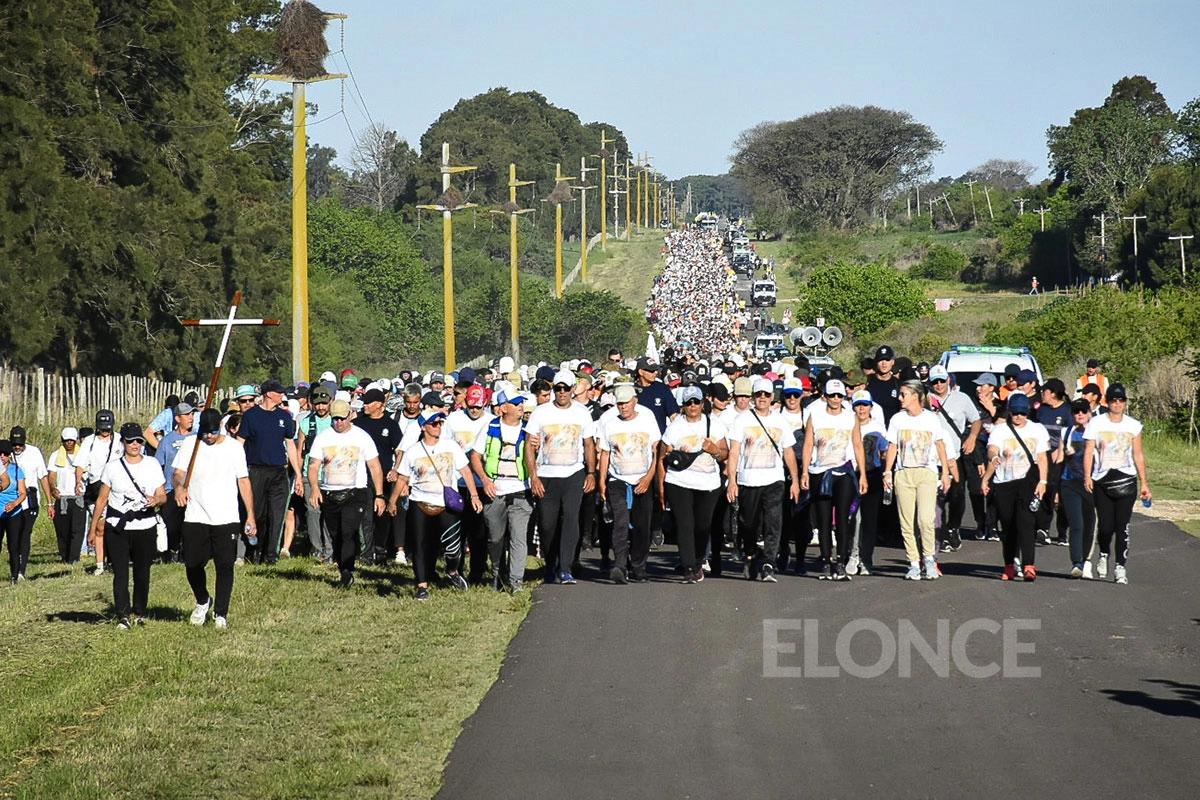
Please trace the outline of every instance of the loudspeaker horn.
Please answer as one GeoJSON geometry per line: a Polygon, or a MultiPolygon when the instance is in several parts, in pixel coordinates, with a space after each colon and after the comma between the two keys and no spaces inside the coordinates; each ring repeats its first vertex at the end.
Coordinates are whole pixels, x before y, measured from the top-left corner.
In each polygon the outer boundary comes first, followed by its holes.
{"type": "Polygon", "coordinates": [[[809,326],[803,329],[800,334],[800,340],[805,346],[812,347],[818,345],[821,341],[821,332],[819,328],[809,326]]]}
{"type": "Polygon", "coordinates": [[[832,348],[837,346],[843,341],[843,335],[839,328],[834,325],[824,330],[822,336],[822,340],[826,346],[832,348]]]}

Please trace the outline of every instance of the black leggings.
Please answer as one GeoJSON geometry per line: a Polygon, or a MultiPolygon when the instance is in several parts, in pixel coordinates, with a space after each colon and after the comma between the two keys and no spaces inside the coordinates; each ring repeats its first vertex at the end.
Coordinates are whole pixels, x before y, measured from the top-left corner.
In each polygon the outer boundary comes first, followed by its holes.
{"type": "Polygon", "coordinates": [[[137,617],[145,616],[147,612],[151,565],[157,553],[157,533],[155,527],[138,530],[118,530],[106,521],[104,539],[106,557],[111,567],[115,610],[119,618],[129,617],[131,608],[129,586],[130,564],[133,569],[133,584],[132,611],[137,617]]]}
{"type": "Polygon", "coordinates": [[[436,562],[439,550],[444,550],[447,569],[452,574],[458,571],[462,540],[460,526],[460,515],[444,510],[435,516],[427,514],[419,508],[417,502],[410,502],[408,513],[408,528],[411,533],[413,542],[413,567],[417,585],[428,584],[435,574],[436,562]]]}
{"type": "Polygon", "coordinates": [[[851,551],[852,543],[850,520],[850,506],[855,496],[855,485],[856,477],[853,473],[832,476],[832,494],[823,498],[819,493],[824,474],[809,472],[809,491],[814,503],[821,559],[824,564],[831,564],[834,560],[832,536],[835,525],[834,514],[836,510],[836,529],[837,537],[836,554],[837,562],[843,565],[847,563],[851,551]]]}
{"type": "Polygon", "coordinates": [[[869,568],[873,566],[873,556],[877,538],[879,519],[879,511],[883,493],[882,470],[872,470],[867,472],[868,486],[868,493],[862,496],[860,501],[859,550],[860,561],[869,568]]]}
{"type": "Polygon", "coordinates": [[[201,604],[211,597],[215,600],[212,613],[216,616],[227,617],[233,587],[237,537],[242,526],[237,522],[221,525],[210,525],[192,522],[184,522],[181,531],[186,576],[197,603],[201,604]],[[216,576],[215,595],[210,595],[207,588],[206,567],[210,560],[214,562],[216,576]]]}
{"type": "Polygon", "coordinates": [[[22,545],[21,541],[24,525],[22,517],[24,512],[17,510],[6,516],[0,517],[0,543],[6,536],[8,541],[8,550],[11,576],[14,580],[22,571],[22,545]]]}
{"type": "Polygon", "coordinates": [[[572,475],[560,478],[541,478],[545,493],[538,501],[538,521],[542,554],[547,568],[557,571],[569,570],[573,560],[580,531],[579,524],[579,515],[583,494],[583,485],[586,473],[581,469],[572,475]]]}
{"type": "MultiPolygon", "coordinates": [[[[664,490],[675,521],[679,552],[685,572],[692,573],[698,569],[713,531],[713,513],[716,506],[719,489],[705,491],[686,488],[666,482],[664,490]]],[[[718,530],[718,536],[713,538],[713,551],[718,552],[718,539],[721,535],[718,530]]]]}
{"type": "Polygon", "coordinates": [[[1023,567],[1035,564],[1036,545],[1035,540],[1035,522],[1034,513],[1028,507],[1034,496],[1034,487],[1023,478],[1009,482],[992,484],[990,496],[996,509],[997,518],[1001,531],[1003,557],[1005,566],[1012,564],[1019,550],[1023,567]]]}
{"type": "Polygon", "coordinates": [[[1118,565],[1125,566],[1128,554],[1129,534],[1129,525],[1137,495],[1113,499],[1106,494],[1101,481],[1095,481],[1093,494],[1097,521],[1097,535],[1100,554],[1107,557],[1110,551],[1114,534],[1116,535],[1115,560],[1118,565]]]}

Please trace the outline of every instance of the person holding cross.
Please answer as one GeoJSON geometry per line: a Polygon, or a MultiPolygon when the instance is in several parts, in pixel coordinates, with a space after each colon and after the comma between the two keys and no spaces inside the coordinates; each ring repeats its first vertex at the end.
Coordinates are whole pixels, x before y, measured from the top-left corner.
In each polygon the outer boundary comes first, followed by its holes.
{"type": "Polygon", "coordinates": [[[175,504],[183,510],[182,540],[186,575],[197,602],[189,620],[194,625],[203,625],[211,609],[215,626],[219,629],[228,628],[227,620],[233,585],[237,537],[242,526],[238,501],[239,496],[248,513],[244,531],[249,537],[257,534],[255,506],[244,448],[236,439],[221,433],[221,412],[210,407],[199,414],[198,435],[182,440],[172,462],[175,504]],[[207,591],[206,566],[211,559],[216,571],[215,597],[207,591]]]}

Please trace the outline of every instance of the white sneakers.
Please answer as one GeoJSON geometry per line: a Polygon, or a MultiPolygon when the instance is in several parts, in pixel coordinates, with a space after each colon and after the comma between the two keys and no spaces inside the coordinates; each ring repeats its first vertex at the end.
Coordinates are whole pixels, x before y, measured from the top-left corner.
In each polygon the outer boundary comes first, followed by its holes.
{"type": "Polygon", "coordinates": [[[1116,584],[1126,585],[1128,582],[1125,566],[1117,564],[1114,568],[1114,576],[1116,584]]]}
{"type": "Polygon", "coordinates": [[[848,560],[845,568],[848,575],[857,575],[859,572],[861,562],[859,556],[851,555],[848,560]]]}
{"type": "Polygon", "coordinates": [[[228,623],[226,617],[222,616],[216,616],[214,619],[215,628],[224,630],[228,628],[228,623]]]}
{"type": "Polygon", "coordinates": [[[394,563],[398,565],[404,565],[408,563],[405,551],[403,550],[398,550],[394,560],[394,563]]]}
{"type": "Polygon", "coordinates": [[[1098,560],[1096,571],[1096,576],[1102,579],[1107,578],[1108,570],[1108,555],[1101,555],[1098,560]]]}
{"type": "Polygon", "coordinates": [[[1093,565],[1090,560],[1086,560],[1083,564],[1082,573],[1082,579],[1092,580],[1094,578],[1093,565]]]}
{"type": "Polygon", "coordinates": [[[190,617],[191,624],[196,626],[203,625],[205,621],[212,604],[211,596],[204,604],[197,604],[194,609],[190,617]]]}

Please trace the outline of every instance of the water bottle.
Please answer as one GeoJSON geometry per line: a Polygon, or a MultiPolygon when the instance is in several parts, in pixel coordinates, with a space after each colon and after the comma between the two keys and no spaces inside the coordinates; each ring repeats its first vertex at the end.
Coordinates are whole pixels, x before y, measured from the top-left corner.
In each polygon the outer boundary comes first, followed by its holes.
{"type": "Polygon", "coordinates": [[[1141,500],[1143,507],[1148,509],[1152,507],[1152,499],[1148,497],[1141,500]]]}
{"type": "Polygon", "coordinates": [[[1029,507],[1030,511],[1035,513],[1039,510],[1041,503],[1041,498],[1036,496],[1030,501],[1029,507]]]}
{"type": "Polygon", "coordinates": [[[608,501],[604,501],[602,508],[602,518],[605,524],[612,524],[614,519],[613,509],[608,501]]]}
{"type": "Polygon", "coordinates": [[[249,546],[254,547],[258,545],[258,539],[257,535],[249,535],[251,530],[251,526],[247,524],[245,527],[245,532],[248,534],[247,539],[249,546]]]}
{"type": "Polygon", "coordinates": [[[893,487],[885,487],[882,499],[883,504],[888,506],[892,505],[894,497],[894,491],[893,487]]]}

